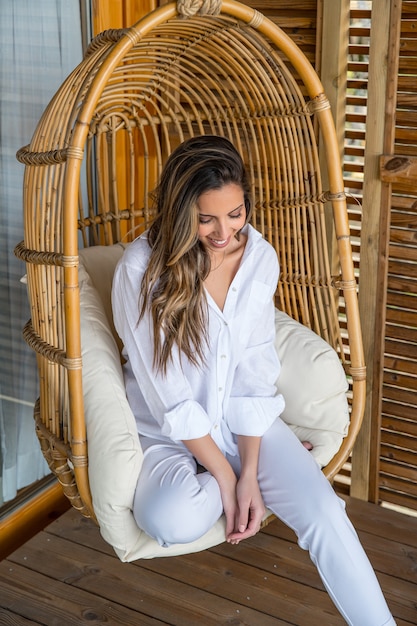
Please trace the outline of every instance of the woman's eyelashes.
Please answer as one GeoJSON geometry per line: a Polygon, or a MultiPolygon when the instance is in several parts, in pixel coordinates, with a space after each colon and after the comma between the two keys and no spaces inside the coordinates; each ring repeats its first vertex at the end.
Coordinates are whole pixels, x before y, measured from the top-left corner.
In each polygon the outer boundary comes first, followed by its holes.
{"type": "MultiPolygon", "coordinates": [[[[199,219],[199,223],[202,224],[208,224],[214,220],[214,218],[212,217],[206,217],[200,216],[199,219]]],[[[242,210],[238,210],[240,211],[237,213],[230,214],[229,217],[231,219],[240,219],[242,215],[242,210]]]]}

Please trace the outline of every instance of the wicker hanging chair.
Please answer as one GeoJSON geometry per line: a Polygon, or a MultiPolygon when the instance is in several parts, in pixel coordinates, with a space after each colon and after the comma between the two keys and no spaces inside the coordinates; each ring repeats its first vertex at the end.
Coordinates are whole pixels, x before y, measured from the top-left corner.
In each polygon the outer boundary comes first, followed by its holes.
{"type": "MultiPolygon", "coordinates": [[[[206,3],[212,15],[196,13],[191,2],[170,3],[150,13],[129,29],[106,31],[94,39],[81,63],[62,85],[43,114],[31,142],[17,153],[20,161],[25,164],[24,195],[24,241],[16,247],[16,255],[26,262],[31,318],[24,330],[25,341],[36,351],[41,391],[35,407],[36,427],[44,454],[72,504],[85,515],[96,518],[90,487],[87,438],[95,428],[85,416],[85,359],[80,308],[80,257],[90,249],[114,251],[119,242],[129,242],[147,228],[153,216],[149,196],[168,154],[183,140],[193,135],[212,134],[228,136],[240,151],[249,169],[255,206],[253,224],[277,250],[282,269],[276,299],[278,308],[323,338],[336,351],[348,379],[350,424],[340,448],[323,470],[331,480],[350,456],[362,419],[365,397],[365,374],[355,281],[339,152],[331,112],[320,81],[306,58],[287,35],[259,12],[234,0],[206,3]],[[319,161],[318,142],[323,146],[323,157],[319,161]]],[[[139,551],[115,546],[123,561],[138,557],[139,551]]],[[[101,265],[102,275],[92,281],[100,291],[106,269],[101,265]]]]}

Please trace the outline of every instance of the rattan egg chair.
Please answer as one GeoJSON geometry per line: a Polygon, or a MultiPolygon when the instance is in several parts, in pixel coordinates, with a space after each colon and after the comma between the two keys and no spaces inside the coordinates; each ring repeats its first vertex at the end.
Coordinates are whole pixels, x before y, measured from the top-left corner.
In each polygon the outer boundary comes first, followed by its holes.
{"type": "MultiPolygon", "coordinates": [[[[129,29],[106,31],[93,40],[83,60],[57,92],[43,114],[30,144],[19,151],[18,158],[25,166],[24,191],[24,241],[16,247],[16,254],[26,262],[31,318],[24,330],[25,341],[36,351],[41,391],[35,407],[36,428],[44,455],[71,502],[84,515],[96,518],[90,487],[85,398],[84,357],[80,315],[80,257],[87,249],[114,250],[120,242],[127,243],[147,228],[153,216],[149,196],[168,154],[187,136],[209,134],[227,135],[240,151],[250,172],[254,205],[253,224],[277,250],[282,271],[276,295],[277,308],[324,339],[337,353],[349,384],[350,424],[340,448],[323,470],[330,481],[348,459],[361,424],[365,398],[365,374],[356,287],[340,158],[330,107],[318,77],[300,50],[280,28],[254,9],[233,0],[208,3],[211,14],[197,12],[190,2],[171,3],[152,12],[129,29]],[[320,171],[319,139],[323,148],[325,173],[320,171]]],[[[138,551],[125,553],[122,548],[116,550],[124,561],[137,557],[138,551]]]]}

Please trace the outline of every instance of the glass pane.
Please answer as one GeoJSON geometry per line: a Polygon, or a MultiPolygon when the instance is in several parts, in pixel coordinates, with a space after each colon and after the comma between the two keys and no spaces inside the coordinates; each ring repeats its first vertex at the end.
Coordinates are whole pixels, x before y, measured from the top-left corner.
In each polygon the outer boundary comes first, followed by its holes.
{"type": "Polygon", "coordinates": [[[0,239],[0,505],[16,496],[17,491],[44,476],[48,471],[36,438],[33,419],[33,405],[37,395],[36,362],[34,353],[23,341],[22,328],[30,316],[25,286],[21,279],[25,272],[24,264],[14,256],[13,249],[23,236],[22,195],[24,167],[15,159],[16,150],[29,142],[43,110],[62,81],[79,62],[82,56],[80,6],[79,0],[0,0],[0,239]]]}

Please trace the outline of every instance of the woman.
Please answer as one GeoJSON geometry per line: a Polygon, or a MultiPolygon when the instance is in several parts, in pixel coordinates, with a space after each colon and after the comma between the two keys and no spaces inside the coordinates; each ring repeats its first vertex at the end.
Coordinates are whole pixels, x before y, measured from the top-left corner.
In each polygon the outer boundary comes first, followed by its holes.
{"type": "Polygon", "coordinates": [[[285,403],[275,386],[281,368],[274,346],[274,297],[279,269],[275,251],[249,223],[251,208],[247,178],[240,155],[228,140],[213,135],[189,139],[178,147],[168,159],[154,197],[158,215],[149,230],[129,246],[117,268],[113,285],[114,322],[124,345],[127,396],[136,418],[144,459],[136,490],[134,512],[138,526],[164,546],[190,542],[205,534],[224,511],[227,541],[234,545],[258,532],[266,506],[297,533],[299,545],[309,552],[330,595],[346,622],[355,626],[384,626],[394,624],[374,573],[339,499],[307,450],[279,417],[285,403]]]}

